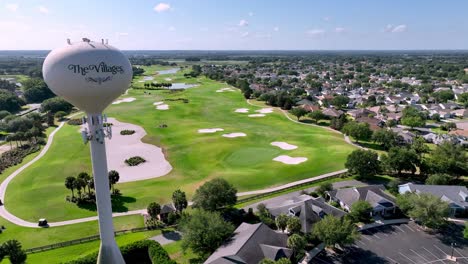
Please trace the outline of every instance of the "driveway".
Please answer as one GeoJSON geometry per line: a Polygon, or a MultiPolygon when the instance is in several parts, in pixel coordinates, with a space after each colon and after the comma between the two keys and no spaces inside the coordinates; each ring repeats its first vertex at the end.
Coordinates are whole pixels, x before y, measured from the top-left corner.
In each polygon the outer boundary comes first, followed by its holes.
{"type": "Polygon", "coordinates": [[[468,264],[468,241],[464,240],[461,233],[463,226],[459,225],[455,225],[449,230],[444,233],[440,233],[432,234],[425,231],[418,225],[413,222],[407,224],[393,225],[370,229],[363,231],[361,238],[352,245],[345,249],[345,253],[341,255],[332,255],[324,251],[312,259],[311,263],[323,264],[340,263],[373,263],[426,264],[433,263],[444,264],[455,263],[446,259],[450,255],[452,252],[451,243],[455,243],[453,252],[453,256],[457,258],[457,263],[463,263],[468,264]]]}

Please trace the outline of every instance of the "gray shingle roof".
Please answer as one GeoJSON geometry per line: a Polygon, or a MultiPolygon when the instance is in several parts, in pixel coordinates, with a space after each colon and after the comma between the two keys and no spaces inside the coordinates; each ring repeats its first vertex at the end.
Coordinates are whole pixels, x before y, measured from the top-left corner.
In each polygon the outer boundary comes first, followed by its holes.
{"type": "Polygon", "coordinates": [[[402,186],[407,185],[412,192],[421,193],[429,193],[438,197],[447,202],[453,206],[463,207],[468,208],[468,203],[467,198],[468,194],[468,190],[465,186],[443,185],[423,185],[408,183],[409,184],[399,185],[402,186]]]}
{"type": "Polygon", "coordinates": [[[355,187],[340,189],[329,192],[329,194],[332,198],[337,199],[349,207],[356,202],[360,200],[368,201],[374,208],[382,206],[385,207],[392,207],[396,204],[394,198],[384,192],[385,188],[383,185],[368,185],[370,186],[355,187]]]}
{"type": "Polygon", "coordinates": [[[227,242],[216,250],[204,263],[208,264],[240,263],[257,263],[266,257],[287,255],[285,257],[290,257],[292,252],[287,247],[287,235],[285,234],[275,232],[263,223],[254,224],[242,223],[235,231],[235,235],[227,242]]]}
{"type": "Polygon", "coordinates": [[[293,214],[299,218],[302,226],[301,231],[305,233],[310,231],[313,224],[317,222],[326,215],[332,215],[336,217],[342,217],[347,213],[326,203],[324,199],[320,197],[316,198],[304,194],[290,199],[283,202],[279,207],[268,208],[271,214],[276,217],[281,214],[293,214]]]}
{"type": "Polygon", "coordinates": [[[167,214],[171,212],[175,212],[176,210],[174,206],[172,205],[174,204],[166,204],[161,207],[160,215],[161,214],[167,214]]]}

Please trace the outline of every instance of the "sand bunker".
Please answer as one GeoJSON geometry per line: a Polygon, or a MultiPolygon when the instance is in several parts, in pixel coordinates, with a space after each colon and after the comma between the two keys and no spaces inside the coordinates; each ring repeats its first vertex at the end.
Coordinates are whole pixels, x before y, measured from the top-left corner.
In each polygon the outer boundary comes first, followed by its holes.
{"type": "Polygon", "coordinates": [[[273,112],[273,108],[263,108],[259,110],[254,111],[262,114],[272,113],[273,112]]]}
{"type": "Polygon", "coordinates": [[[200,129],[199,128],[198,133],[214,133],[220,131],[224,131],[224,129],[220,128],[210,128],[208,129],[200,129]]]}
{"type": "Polygon", "coordinates": [[[307,161],[307,158],[303,157],[292,157],[285,155],[281,155],[273,159],[275,161],[281,162],[285,164],[287,164],[296,165],[301,163],[307,161]]]}
{"type": "Polygon", "coordinates": [[[125,98],[114,101],[112,104],[119,104],[125,102],[131,102],[136,100],[135,98],[131,97],[129,98],[125,98]]]}
{"type": "Polygon", "coordinates": [[[237,109],[233,112],[242,113],[248,113],[249,111],[249,109],[247,108],[239,108],[237,109]]]}
{"type": "Polygon", "coordinates": [[[224,134],[221,136],[229,138],[243,137],[248,136],[244,133],[241,133],[239,132],[237,133],[224,134]]]}
{"type": "Polygon", "coordinates": [[[166,78],[163,80],[168,81],[172,81],[172,79],[170,78],[166,78]]]}
{"type": "Polygon", "coordinates": [[[263,117],[266,115],[264,114],[251,114],[247,116],[251,117],[263,117]]]}
{"type": "Polygon", "coordinates": [[[234,92],[235,90],[231,88],[223,88],[216,90],[216,92],[234,92]]]}
{"type": "Polygon", "coordinates": [[[106,139],[106,148],[108,168],[110,170],[115,170],[119,172],[120,176],[119,182],[126,182],[142,180],[164,176],[172,170],[172,167],[166,159],[161,149],[155,145],[143,143],[141,140],[146,134],[145,130],[141,127],[133,124],[120,122],[113,118],[109,118],[108,122],[113,124],[112,129],[112,139],[106,139]],[[134,156],[141,156],[147,161],[136,166],[129,166],[124,162],[124,160],[134,156]],[[120,135],[121,130],[135,130],[135,133],[131,135],[120,135]]]}
{"type": "Polygon", "coordinates": [[[271,145],[276,146],[284,150],[290,150],[297,149],[298,147],[294,145],[289,144],[285,142],[271,142],[271,145]]]}
{"type": "Polygon", "coordinates": [[[156,108],[158,110],[167,110],[169,109],[169,105],[165,104],[159,104],[161,105],[157,105],[156,108]]]}
{"type": "Polygon", "coordinates": [[[156,106],[159,105],[164,104],[164,102],[160,101],[159,102],[155,102],[152,104],[156,106]]]}

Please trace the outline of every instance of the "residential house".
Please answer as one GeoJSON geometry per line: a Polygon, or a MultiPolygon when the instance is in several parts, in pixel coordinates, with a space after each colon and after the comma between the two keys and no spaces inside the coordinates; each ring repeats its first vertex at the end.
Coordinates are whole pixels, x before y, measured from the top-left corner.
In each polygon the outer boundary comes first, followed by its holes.
{"type": "Polygon", "coordinates": [[[268,208],[271,215],[276,218],[279,214],[285,214],[291,216],[295,216],[299,218],[301,222],[301,231],[305,233],[310,232],[312,228],[313,224],[319,221],[327,215],[332,215],[340,218],[344,216],[346,212],[330,205],[321,197],[315,198],[308,195],[304,194],[299,196],[292,198],[284,202],[280,205],[276,207],[268,208]]]}
{"type": "Polygon", "coordinates": [[[287,240],[288,236],[285,234],[276,232],[264,224],[262,223],[254,224],[242,223],[235,231],[233,237],[214,252],[203,264],[243,264],[258,263],[263,259],[278,260],[282,258],[290,258],[292,254],[292,250],[287,247],[287,240]]]}
{"type": "Polygon", "coordinates": [[[176,209],[172,203],[170,204],[164,204],[161,208],[161,210],[159,216],[160,220],[165,222],[166,221],[169,214],[171,213],[175,213],[176,211],[176,209]]]}
{"type": "Polygon", "coordinates": [[[347,112],[350,116],[356,119],[357,118],[364,117],[368,117],[370,115],[375,115],[375,113],[367,109],[355,109],[357,110],[352,110],[347,112]]]}
{"type": "Polygon", "coordinates": [[[465,186],[443,185],[423,185],[410,183],[406,183],[408,184],[399,185],[399,193],[402,194],[408,192],[413,192],[417,194],[424,193],[428,193],[440,198],[440,199],[449,203],[450,209],[450,216],[465,216],[468,212],[468,190],[465,186]]]}
{"type": "Polygon", "coordinates": [[[327,108],[323,110],[323,114],[326,116],[331,117],[329,118],[333,117],[337,118],[344,114],[344,112],[340,110],[338,110],[331,108],[327,108]]]}
{"type": "Polygon", "coordinates": [[[396,210],[395,198],[384,192],[386,188],[382,185],[368,185],[370,186],[354,187],[346,188],[335,190],[329,191],[328,194],[331,200],[338,202],[342,208],[343,208],[347,211],[351,211],[351,208],[354,203],[358,201],[367,201],[372,207],[372,215],[377,215],[386,216],[394,214],[396,210]]]}

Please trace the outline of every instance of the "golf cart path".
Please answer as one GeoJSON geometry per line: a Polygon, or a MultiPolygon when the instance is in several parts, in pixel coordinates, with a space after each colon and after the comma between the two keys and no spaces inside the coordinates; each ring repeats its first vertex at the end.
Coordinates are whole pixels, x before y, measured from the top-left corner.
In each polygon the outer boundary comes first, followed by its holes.
{"type": "MultiPolygon", "coordinates": [[[[315,124],[308,123],[304,123],[293,119],[287,114],[287,110],[279,109],[284,115],[287,119],[293,122],[298,124],[316,127],[322,128],[330,131],[336,133],[345,135],[344,136],[344,138],[345,142],[361,149],[367,150],[368,149],[352,142],[348,136],[337,130],[335,130],[329,127],[320,126],[315,124]]],[[[250,98],[245,101],[250,105],[256,107],[263,107],[254,104],[250,102],[250,98]]]]}

